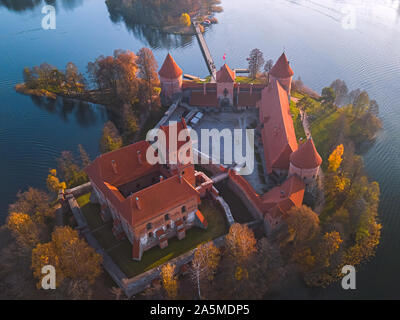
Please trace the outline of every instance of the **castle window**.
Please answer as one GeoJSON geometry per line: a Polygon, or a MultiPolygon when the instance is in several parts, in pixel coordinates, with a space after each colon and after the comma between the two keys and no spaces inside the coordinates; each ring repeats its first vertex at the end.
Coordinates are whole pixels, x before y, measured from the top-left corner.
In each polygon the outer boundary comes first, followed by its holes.
{"type": "Polygon", "coordinates": [[[183,213],[187,212],[186,211],[186,206],[182,206],[181,211],[183,213]]]}
{"type": "Polygon", "coordinates": [[[170,216],[171,215],[167,214],[165,216],[165,221],[166,221],[170,220],[170,216]]]}
{"type": "Polygon", "coordinates": [[[152,224],[150,223],[148,223],[146,227],[148,231],[149,230],[152,229],[152,224]]]}

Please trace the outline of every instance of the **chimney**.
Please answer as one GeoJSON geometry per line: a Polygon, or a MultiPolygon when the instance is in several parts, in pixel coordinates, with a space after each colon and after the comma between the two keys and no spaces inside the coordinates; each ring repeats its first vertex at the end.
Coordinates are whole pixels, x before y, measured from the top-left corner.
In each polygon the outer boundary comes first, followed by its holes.
{"type": "Polygon", "coordinates": [[[253,83],[251,83],[250,86],[250,95],[252,95],[253,89],[253,83]]]}
{"type": "Polygon", "coordinates": [[[139,164],[142,164],[142,157],[141,152],[139,149],[137,152],[137,157],[139,164]]]}
{"type": "Polygon", "coordinates": [[[115,160],[112,160],[111,163],[114,174],[118,174],[118,172],[117,165],[115,160]]]}
{"type": "Polygon", "coordinates": [[[206,84],[204,81],[203,86],[203,94],[206,95],[206,84]]]}
{"type": "Polygon", "coordinates": [[[139,197],[137,197],[135,198],[137,209],[140,210],[141,210],[140,202],[139,201],[139,197]]]}

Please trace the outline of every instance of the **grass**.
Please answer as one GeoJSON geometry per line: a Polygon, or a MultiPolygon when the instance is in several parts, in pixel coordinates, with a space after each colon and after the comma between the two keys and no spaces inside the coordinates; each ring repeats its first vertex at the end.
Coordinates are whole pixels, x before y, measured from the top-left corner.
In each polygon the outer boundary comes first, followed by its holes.
{"type": "Polygon", "coordinates": [[[250,83],[257,84],[264,84],[266,83],[266,79],[264,78],[254,78],[254,79],[250,77],[241,76],[237,76],[235,81],[236,83],[247,84],[252,84],[250,83]]]}
{"type": "Polygon", "coordinates": [[[297,107],[295,102],[291,100],[290,105],[290,111],[292,115],[295,132],[297,139],[303,138],[304,140],[306,137],[303,125],[301,119],[300,111],[297,107]]]}
{"type": "Polygon", "coordinates": [[[115,239],[112,233],[112,222],[104,223],[99,215],[100,207],[94,204],[91,204],[89,200],[91,194],[87,194],[77,199],[83,213],[86,218],[94,236],[115,262],[128,277],[133,277],[160,265],[196,247],[201,244],[222,236],[228,232],[228,227],[223,214],[213,203],[204,199],[199,208],[209,223],[207,230],[194,227],[186,231],[186,236],[183,240],[179,240],[175,237],[170,239],[168,247],[161,249],[157,246],[145,252],[140,262],[131,260],[132,252],[132,246],[128,240],[119,241],[115,239]]]}
{"type": "Polygon", "coordinates": [[[340,116],[339,112],[332,112],[325,115],[318,117],[312,122],[311,127],[311,132],[318,151],[321,155],[323,159],[327,159],[329,155],[330,149],[329,151],[330,145],[329,141],[331,137],[331,133],[334,132],[333,127],[337,121],[338,117],[340,116]]]}

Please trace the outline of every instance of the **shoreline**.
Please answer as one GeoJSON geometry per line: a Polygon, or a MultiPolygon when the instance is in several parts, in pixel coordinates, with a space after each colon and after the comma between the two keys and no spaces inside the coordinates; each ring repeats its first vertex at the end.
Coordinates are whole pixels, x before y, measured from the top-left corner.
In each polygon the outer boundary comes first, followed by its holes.
{"type": "Polygon", "coordinates": [[[102,105],[108,108],[113,109],[112,104],[112,98],[110,92],[104,92],[97,90],[86,90],[81,93],[71,93],[67,94],[61,93],[56,93],[49,91],[45,89],[32,89],[26,88],[25,83],[19,83],[14,86],[15,91],[21,94],[31,96],[42,97],[54,100],[58,98],[64,98],[77,100],[97,104],[102,105]]]}

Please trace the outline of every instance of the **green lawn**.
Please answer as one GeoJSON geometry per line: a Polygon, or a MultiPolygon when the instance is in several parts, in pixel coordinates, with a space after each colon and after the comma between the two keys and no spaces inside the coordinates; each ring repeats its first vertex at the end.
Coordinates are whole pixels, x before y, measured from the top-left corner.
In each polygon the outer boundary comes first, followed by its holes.
{"type": "Polygon", "coordinates": [[[252,84],[250,83],[257,84],[266,84],[266,79],[264,78],[254,78],[243,76],[237,76],[235,80],[236,83],[247,84],[252,84]]]}
{"type": "Polygon", "coordinates": [[[329,155],[330,150],[329,149],[331,145],[329,141],[332,137],[330,136],[332,132],[336,132],[333,129],[333,125],[335,125],[336,121],[340,115],[340,113],[336,111],[337,112],[332,112],[318,118],[311,123],[311,129],[312,135],[318,151],[323,159],[327,159],[329,155]]]}
{"type": "Polygon", "coordinates": [[[117,241],[112,234],[112,222],[104,223],[99,216],[100,207],[89,202],[90,193],[77,199],[83,213],[88,221],[89,226],[91,230],[95,230],[93,234],[100,244],[108,253],[114,261],[129,278],[151,269],[194,248],[201,243],[204,243],[228,233],[228,227],[223,214],[210,200],[204,200],[199,208],[208,221],[208,226],[207,230],[194,227],[187,231],[186,236],[183,240],[179,240],[175,237],[169,240],[168,248],[162,249],[155,247],[148,251],[144,252],[142,259],[139,263],[131,259],[132,251],[132,246],[128,240],[121,241],[117,241]]]}
{"type": "Polygon", "coordinates": [[[301,138],[305,139],[306,137],[301,119],[300,111],[297,107],[295,102],[291,100],[290,105],[290,109],[291,115],[292,113],[294,127],[296,136],[298,140],[301,138]]]}

